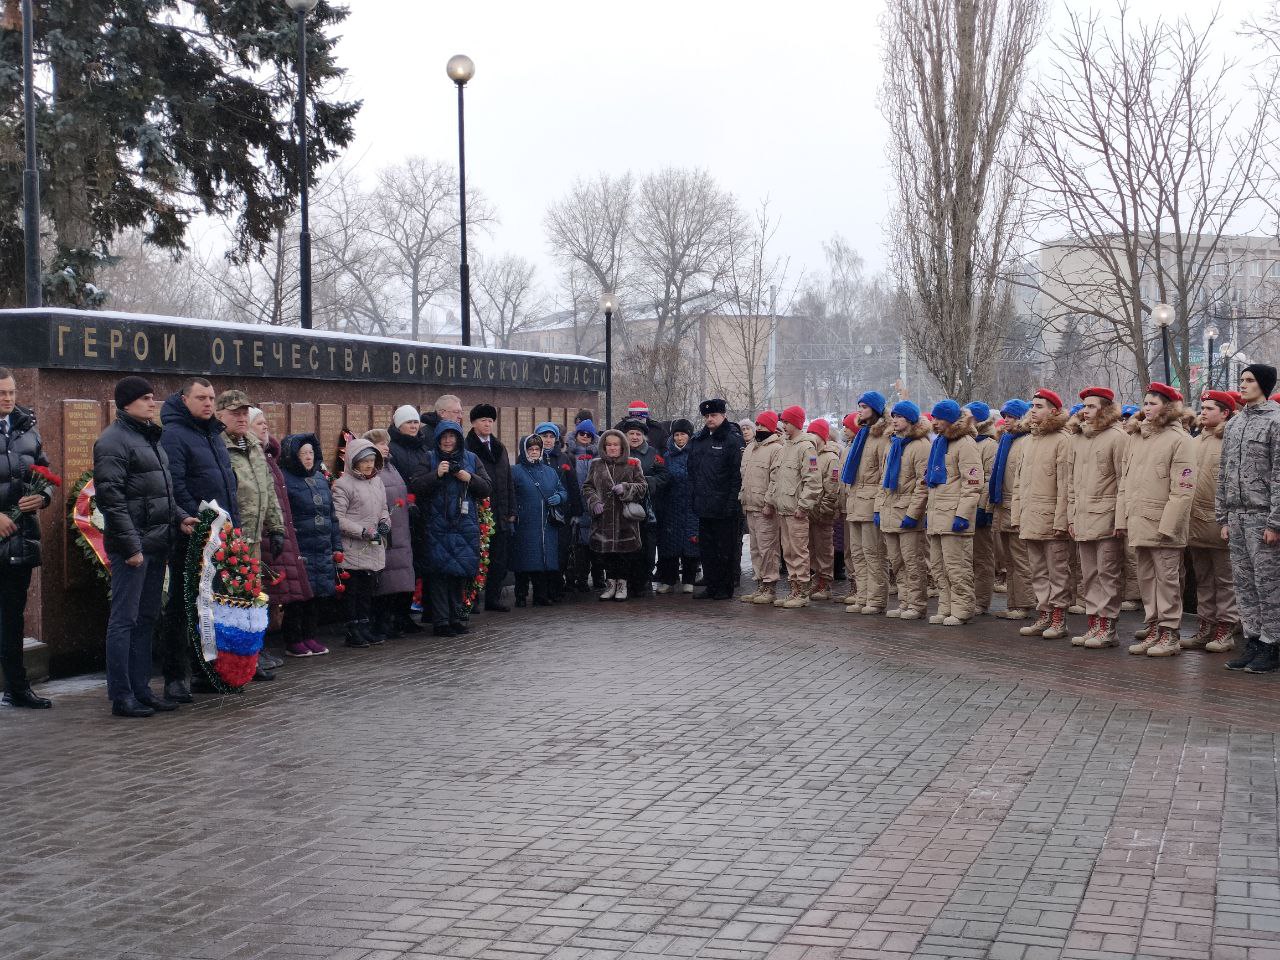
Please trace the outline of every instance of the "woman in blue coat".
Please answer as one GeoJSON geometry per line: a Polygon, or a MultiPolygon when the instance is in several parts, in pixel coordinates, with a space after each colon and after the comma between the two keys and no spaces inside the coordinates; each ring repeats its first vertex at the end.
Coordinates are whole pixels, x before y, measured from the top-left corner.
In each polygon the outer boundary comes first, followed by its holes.
{"type": "Polygon", "coordinates": [[[296,638],[314,655],[328,653],[327,648],[317,640],[321,600],[337,596],[338,563],[342,560],[342,542],[327,477],[323,471],[320,442],[315,434],[291,434],[281,440],[278,464],[283,474],[289,500],[301,563],[305,566],[312,596],[309,600],[287,603],[285,607],[285,635],[296,638]]]}
{"type": "Polygon", "coordinates": [[[525,607],[531,583],[534,606],[548,606],[551,602],[551,579],[560,569],[560,541],[562,527],[551,525],[549,508],[558,507],[564,510],[567,499],[558,471],[543,460],[544,444],[542,437],[535,433],[523,439],[520,456],[512,472],[515,491],[516,526],[511,546],[510,566],[516,577],[516,606],[525,607]]]}
{"type": "Polygon", "coordinates": [[[700,566],[698,538],[699,520],[693,508],[693,486],[689,471],[690,440],[694,430],[691,422],[686,419],[676,419],[672,425],[672,432],[665,453],[669,478],[664,506],[658,514],[658,594],[665,594],[681,589],[692,594],[700,566]]]}

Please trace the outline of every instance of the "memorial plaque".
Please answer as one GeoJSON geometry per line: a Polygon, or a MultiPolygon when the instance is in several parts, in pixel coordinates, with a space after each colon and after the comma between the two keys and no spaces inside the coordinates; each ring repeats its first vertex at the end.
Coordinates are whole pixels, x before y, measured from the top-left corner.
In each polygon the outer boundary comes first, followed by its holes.
{"type": "Polygon", "coordinates": [[[516,409],[512,407],[502,407],[499,411],[499,422],[497,428],[498,435],[510,449],[514,449],[516,439],[515,434],[517,427],[516,409]]]}
{"type": "Polygon", "coordinates": [[[85,472],[93,469],[93,444],[102,431],[103,405],[97,401],[89,400],[63,400],[63,441],[62,462],[57,465],[69,483],[75,481],[85,472]]]}
{"type": "Polygon", "coordinates": [[[374,404],[372,407],[372,426],[377,428],[390,429],[394,412],[396,407],[390,404],[374,404]]]}
{"type": "Polygon", "coordinates": [[[346,426],[355,437],[362,437],[370,428],[370,407],[366,404],[347,404],[346,409],[346,426]]]}
{"type": "Polygon", "coordinates": [[[308,402],[289,403],[289,433],[315,433],[317,428],[315,404],[308,402]]]}
{"type": "Polygon", "coordinates": [[[562,432],[562,436],[567,436],[572,426],[568,421],[567,412],[566,408],[561,407],[559,408],[552,408],[550,412],[550,420],[560,428],[562,432]]]}
{"type": "Polygon", "coordinates": [[[332,471],[336,468],[336,456],[340,438],[340,433],[344,426],[343,418],[344,414],[342,405],[321,403],[318,407],[318,433],[323,453],[324,462],[332,471]]]}
{"type": "Polygon", "coordinates": [[[527,407],[520,407],[517,413],[517,433],[514,439],[516,442],[515,449],[518,449],[518,444],[521,439],[531,433],[534,423],[535,410],[527,407]]]}
{"type": "Polygon", "coordinates": [[[268,423],[270,435],[278,439],[283,438],[288,432],[288,422],[285,404],[280,402],[264,402],[259,405],[268,423]]]}

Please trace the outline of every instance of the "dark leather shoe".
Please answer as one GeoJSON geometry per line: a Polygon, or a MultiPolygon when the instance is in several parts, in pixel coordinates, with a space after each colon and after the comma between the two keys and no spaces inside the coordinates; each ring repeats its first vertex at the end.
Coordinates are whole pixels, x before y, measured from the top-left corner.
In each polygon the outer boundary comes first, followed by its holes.
{"type": "Polygon", "coordinates": [[[170,701],[178,703],[193,703],[193,698],[190,690],[187,685],[181,681],[170,681],[165,684],[164,689],[164,698],[170,701]]]}
{"type": "Polygon", "coordinates": [[[405,635],[417,635],[424,633],[424,627],[420,625],[407,616],[400,615],[396,617],[395,622],[398,629],[405,635]]]}
{"type": "Polygon", "coordinates": [[[18,708],[41,709],[49,709],[53,705],[51,700],[37,695],[28,687],[24,689],[5,693],[0,701],[3,705],[18,708]]]}
{"type": "Polygon", "coordinates": [[[143,704],[133,697],[112,701],[112,714],[119,717],[128,717],[139,718],[153,716],[155,710],[143,704]]]}
{"type": "Polygon", "coordinates": [[[158,712],[170,712],[178,710],[179,706],[177,702],[168,699],[156,697],[155,695],[148,692],[137,696],[136,698],[139,703],[158,712]]]}
{"type": "Polygon", "coordinates": [[[464,635],[469,633],[469,627],[465,624],[456,623],[454,624],[450,624],[450,630],[454,636],[464,635]]]}
{"type": "Polygon", "coordinates": [[[257,682],[272,681],[277,678],[275,673],[259,664],[252,680],[257,682]]]}
{"type": "Polygon", "coordinates": [[[696,591],[691,597],[696,600],[711,600],[718,599],[718,595],[712,591],[707,589],[696,591]]]}
{"type": "Polygon", "coordinates": [[[493,602],[486,602],[484,605],[484,610],[492,612],[498,612],[502,613],[509,612],[511,608],[497,601],[493,602]]]}
{"type": "MultiPolygon", "coordinates": [[[[192,678],[190,689],[191,693],[209,694],[218,694],[222,692],[219,688],[215,686],[205,675],[201,674],[192,678]]],[[[166,693],[167,698],[177,700],[177,698],[170,696],[166,693]]]]}

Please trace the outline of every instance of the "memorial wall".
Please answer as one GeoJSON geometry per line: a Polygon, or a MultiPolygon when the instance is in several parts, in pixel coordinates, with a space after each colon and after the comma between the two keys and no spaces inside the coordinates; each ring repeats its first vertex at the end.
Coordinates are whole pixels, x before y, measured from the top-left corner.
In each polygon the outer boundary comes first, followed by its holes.
{"type": "Polygon", "coordinates": [[[162,398],[176,391],[186,375],[206,375],[218,390],[243,389],[265,413],[274,436],[315,431],[331,464],[343,429],[359,434],[373,427],[389,427],[393,409],[405,403],[429,410],[439,394],[460,395],[465,410],[484,400],[499,409],[498,434],[514,449],[514,439],[545,419],[564,426],[581,406],[599,410],[607,376],[604,364],[590,359],[458,347],[312,331],[100,312],[46,309],[0,311],[0,364],[14,369],[21,404],[35,409],[48,457],[66,480],[61,496],[43,513],[44,563],[34,580],[26,633],[47,645],[50,671],[55,677],[100,667],[107,609],[105,589],[71,539],[65,490],[92,465],[93,441],[114,417],[113,388],[119,376],[136,372],[149,378],[162,398]]]}

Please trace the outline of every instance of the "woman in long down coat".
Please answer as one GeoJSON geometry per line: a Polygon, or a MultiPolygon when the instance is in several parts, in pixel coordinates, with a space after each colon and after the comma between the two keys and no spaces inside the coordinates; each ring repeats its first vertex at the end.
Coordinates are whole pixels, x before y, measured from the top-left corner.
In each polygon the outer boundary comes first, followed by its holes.
{"type": "Polygon", "coordinates": [[[292,527],[311,594],[310,600],[287,603],[285,610],[285,634],[292,639],[286,650],[294,656],[305,656],[301,648],[292,648],[293,638],[298,637],[312,655],[326,654],[329,650],[317,640],[321,602],[336,595],[338,564],[342,558],[342,543],[329,485],[320,458],[321,446],[316,434],[292,434],[280,441],[279,464],[288,494],[281,502],[282,510],[287,500],[292,517],[292,527]]]}
{"type": "Polygon", "coordinates": [[[645,517],[634,518],[626,515],[627,504],[638,504],[642,510],[649,491],[639,460],[631,456],[627,436],[618,430],[607,430],[601,435],[600,456],[591,462],[583,491],[588,511],[592,519],[591,547],[600,555],[606,569],[607,581],[600,600],[626,600],[628,595],[627,577],[642,546],[641,527],[645,517]]]}
{"type": "Polygon", "coordinates": [[[550,521],[550,508],[557,507],[564,511],[568,499],[557,470],[544,461],[544,440],[535,433],[521,442],[521,453],[512,472],[515,494],[516,525],[511,545],[510,566],[515,575],[516,585],[515,594],[517,607],[524,607],[532,584],[533,606],[546,606],[551,604],[551,579],[559,569],[559,551],[562,526],[553,526],[550,521]]]}
{"type": "Polygon", "coordinates": [[[556,529],[559,547],[557,569],[548,580],[548,596],[553,602],[563,599],[567,580],[573,573],[569,570],[574,520],[581,517],[584,510],[580,484],[577,476],[573,457],[562,443],[561,431],[558,426],[548,421],[536,425],[535,432],[543,441],[543,461],[554,469],[564,489],[565,501],[561,507],[567,523],[556,529]]]}
{"type": "Polygon", "coordinates": [[[411,620],[410,611],[416,580],[410,518],[412,506],[406,483],[395,463],[388,430],[374,429],[363,434],[384,456],[384,466],[380,475],[386,492],[387,508],[390,514],[391,532],[388,539],[384,566],[375,589],[373,633],[389,638],[397,638],[407,634],[421,633],[423,629],[411,620]]]}
{"type": "MultiPolygon", "coordinates": [[[[588,575],[591,579],[591,587],[600,590],[604,588],[605,576],[603,566],[598,556],[590,549],[591,529],[592,523],[584,501],[583,512],[572,525],[573,557],[573,568],[571,572],[574,588],[583,591],[588,590],[588,575]]],[[[567,452],[574,466],[574,481],[580,492],[587,479],[590,463],[596,458],[598,434],[592,420],[586,419],[576,423],[572,444],[567,446],[567,452]]]]}

